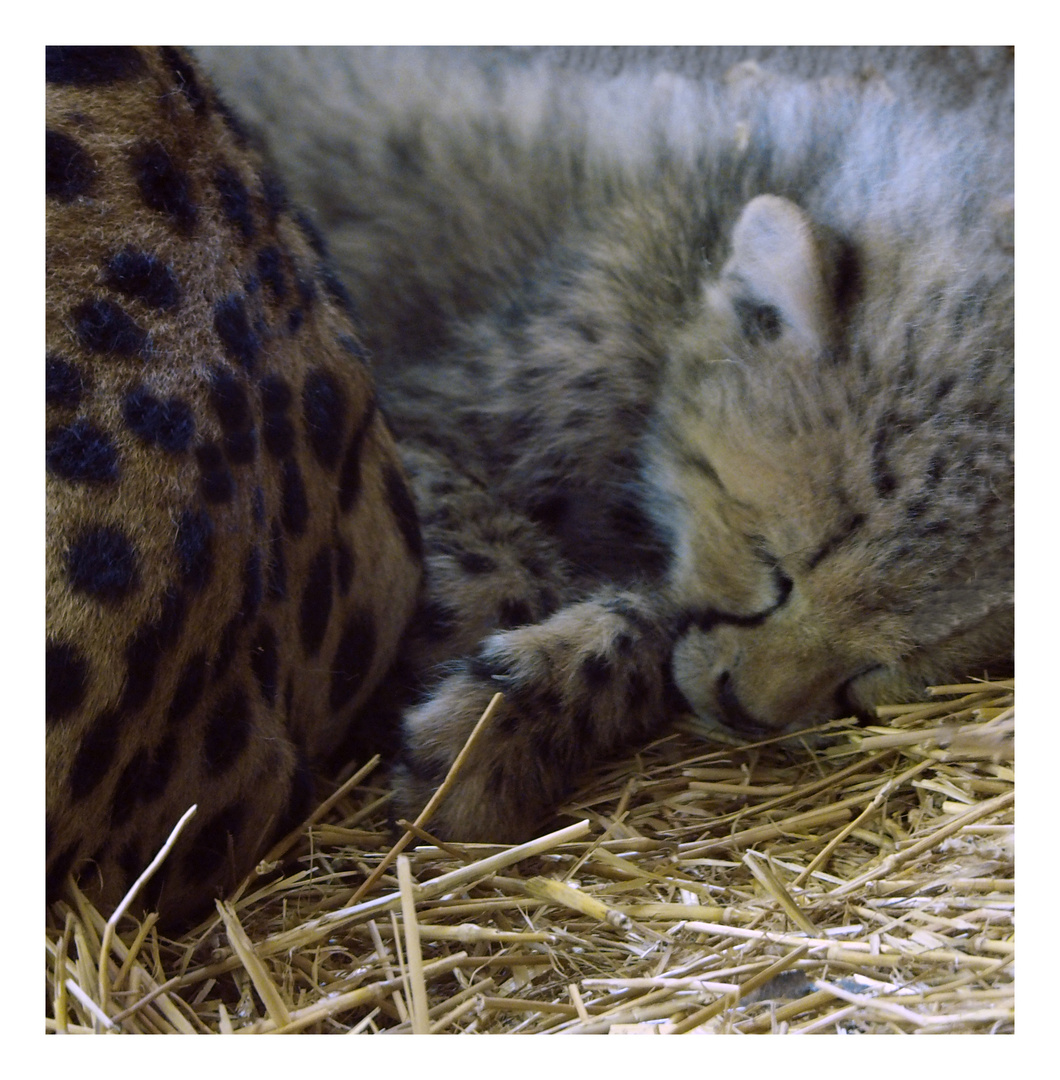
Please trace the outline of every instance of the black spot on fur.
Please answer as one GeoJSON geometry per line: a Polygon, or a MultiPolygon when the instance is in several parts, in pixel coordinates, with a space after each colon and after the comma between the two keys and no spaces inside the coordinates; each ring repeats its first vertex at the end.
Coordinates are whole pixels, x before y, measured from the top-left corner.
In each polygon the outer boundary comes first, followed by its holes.
{"type": "Polygon", "coordinates": [[[933,389],[931,400],[932,406],[937,406],[952,390],[956,384],[957,380],[955,376],[947,374],[940,378],[933,389]]]}
{"type": "Polygon", "coordinates": [[[331,297],[351,319],[356,321],[358,317],[353,300],[345,286],[329,264],[323,263],[319,268],[320,277],[327,292],[331,297]]]}
{"type": "Polygon", "coordinates": [[[483,553],[468,551],[461,551],[456,554],[456,559],[460,567],[467,573],[475,575],[494,572],[498,567],[496,560],[483,553]]]}
{"type": "Polygon", "coordinates": [[[88,152],[74,139],[63,133],[46,129],[46,195],[65,203],[91,192],[97,175],[97,170],[88,152]]]}
{"type": "Polygon", "coordinates": [[[119,777],[111,804],[111,826],[116,829],[127,822],[138,804],[149,804],[160,798],[166,791],[176,763],[176,735],[171,733],[159,746],[149,751],[143,748],[135,754],[119,777]]]}
{"type": "Polygon", "coordinates": [[[776,306],[757,302],[751,298],[741,296],[734,299],[733,308],[739,322],[741,335],[752,344],[775,341],[781,336],[785,323],[780,311],[776,306]]]}
{"type": "Polygon", "coordinates": [[[235,494],[234,481],[220,450],[214,443],[207,443],[197,448],[195,453],[200,471],[200,490],[205,501],[212,504],[220,504],[229,502],[235,494]]]}
{"type": "Polygon", "coordinates": [[[435,599],[430,599],[420,602],[413,625],[416,635],[428,641],[438,641],[445,640],[458,628],[460,620],[458,612],[452,608],[435,599]]]}
{"type": "Polygon", "coordinates": [[[175,542],[176,552],[183,582],[191,591],[200,591],[209,580],[213,570],[213,522],[204,511],[185,511],[179,520],[175,542]]]}
{"type": "Polygon", "coordinates": [[[101,86],[135,77],[144,71],[144,61],[137,48],[112,46],[47,46],[45,74],[47,83],[85,87],[101,86]]]}
{"type": "Polygon", "coordinates": [[[206,686],[207,663],[205,653],[199,652],[189,659],[180,674],[172,696],[167,714],[167,723],[173,725],[178,724],[190,715],[201,699],[206,686]]]}
{"type": "Polygon", "coordinates": [[[877,494],[881,498],[886,498],[892,496],[897,487],[897,481],[888,464],[886,453],[890,434],[885,420],[877,429],[871,449],[872,481],[877,494]]]}
{"type": "Polygon", "coordinates": [[[224,677],[234,657],[244,626],[244,622],[241,613],[237,612],[227,622],[222,632],[220,642],[216,653],[213,659],[213,668],[212,672],[214,681],[218,681],[224,677]]]}
{"type": "Polygon", "coordinates": [[[214,184],[219,194],[222,213],[233,227],[237,228],[245,241],[253,240],[256,230],[252,213],[249,193],[238,172],[230,166],[222,165],[215,171],[214,184]]]}
{"type": "Polygon", "coordinates": [[[149,141],[138,148],[132,155],[131,164],[143,199],[148,207],[168,216],[181,233],[189,234],[196,223],[198,211],[192,195],[192,188],[189,178],[172,160],[166,147],[157,141],[149,141]]]}
{"type": "Polygon", "coordinates": [[[289,208],[289,199],[283,183],[277,175],[270,170],[266,169],[261,172],[262,191],[268,215],[271,223],[275,223],[279,215],[289,208]]]}
{"type": "Polygon", "coordinates": [[[269,246],[259,251],[257,258],[257,273],[268,288],[273,298],[277,301],[281,301],[286,297],[288,290],[283,268],[282,256],[278,248],[274,246],[269,246]]]}
{"type": "Polygon", "coordinates": [[[109,436],[89,422],[79,419],[69,425],[57,426],[48,431],[46,445],[46,467],[49,472],[66,480],[99,483],[108,483],[116,481],[118,477],[117,451],[109,436]]]}
{"type": "Polygon", "coordinates": [[[121,728],[119,714],[109,711],[97,718],[79,746],[69,773],[70,798],[74,802],[78,802],[92,793],[109,773],[120,742],[121,728]]]}
{"type": "Polygon", "coordinates": [[[594,393],[600,391],[609,381],[608,373],[601,370],[590,370],[579,375],[570,381],[571,389],[579,393],[594,393]]]}
{"type": "Polygon", "coordinates": [[[263,699],[270,708],[274,705],[278,686],[278,650],[276,634],[268,624],[262,623],[251,646],[250,657],[251,667],[260,687],[263,699]]]}
{"type": "Polygon", "coordinates": [[[343,596],[348,594],[355,570],[355,562],[353,554],[348,545],[339,541],[336,545],[336,573],[339,590],[343,596]]]}
{"type": "Polygon", "coordinates": [[[292,216],[299,229],[316,255],[322,258],[326,253],[326,248],[322,235],[310,217],[302,210],[296,210],[292,216]]]}
{"type": "Polygon", "coordinates": [[[81,704],[86,694],[89,681],[89,665],[82,653],[73,645],[49,639],[46,643],[46,663],[45,667],[46,687],[46,719],[49,724],[74,712],[81,704]]]}
{"type": "Polygon", "coordinates": [[[305,532],[309,518],[309,507],[306,493],[300,470],[293,458],[288,458],[282,464],[282,490],[281,517],[287,534],[294,537],[300,536],[305,532]]]}
{"type": "Polygon", "coordinates": [[[178,49],[171,47],[162,47],[160,51],[162,58],[174,75],[178,89],[183,93],[189,104],[198,116],[205,115],[207,102],[193,67],[189,61],[178,49]]]}
{"type": "Polygon", "coordinates": [[[180,398],[158,399],[143,386],[138,386],[127,394],[123,406],[123,416],[127,425],[142,440],[172,454],[180,454],[186,451],[194,434],[195,424],[192,409],[180,398]]]}
{"type": "Polygon", "coordinates": [[[641,546],[650,541],[651,535],[651,528],[645,516],[636,503],[630,500],[620,502],[609,512],[609,519],[613,530],[623,541],[628,546],[641,546]]]}
{"type": "Polygon", "coordinates": [[[327,546],[319,551],[310,565],[300,604],[300,634],[305,654],[309,657],[315,656],[321,645],[329,621],[333,598],[332,571],[332,550],[327,546]]]}
{"type": "Polygon", "coordinates": [[[932,458],[929,463],[927,471],[927,483],[930,488],[934,488],[948,471],[949,467],[949,463],[944,455],[936,453],[932,458]]]}
{"type": "Polygon", "coordinates": [[[268,550],[269,554],[266,589],[269,599],[276,600],[283,599],[286,595],[286,571],[285,552],[283,534],[279,522],[274,520],[271,526],[268,550]]]}
{"type": "Polygon", "coordinates": [[[241,381],[224,367],[216,366],[212,371],[210,377],[210,402],[216,410],[220,426],[225,431],[241,431],[251,423],[251,404],[241,381]]]}
{"type": "Polygon", "coordinates": [[[232,294],[216,302],[214,309],[214,326],[227,356],[247,370],[252,371],[258,358],[260,350],[260,340],[249,324],[244,298],[238,294],[232,294]]]}
{"type": "Polygon", "coordinates": [[[502,629],[511,629],[529,624],[535,621],[532,608],[525,600],[505,598],[498,603],[498,626],[502,629]]]}
{"type": "Polygon", "coordinates": [[[90,352],[130,357],[135,356],[146,357],[150,340],[148,334],[118,305],[106,299],[85,300],[71,311],[75,333],[83,347],[90,352]]]}
{"type": "Polygon", "coordinates": [[[224,101],[218,99],[214,101],[216,111],[220,116],[239,147],[244,148],[249,144],[247,133],[241,122],[229,108],[224,101]]]}
{"type": "Polygon", "coordinates": [[[217,414],[222,427],[224,452],[230,462],[244,464],[253,460],[256,452],[256,440],[249,397],[241,381],[224,367],[215,366],[211,372],[210,401],[217,414]]]}
{"type": "Polygon", "coordinates": [[[103,281],[107,286],[127,296],[141,300],[149,306],[158,310],[170,310],[178,306],[181,296],[179,285],[173,271],[161,260],[150,254],[127,247],[107,261],[104,266],[103,281]]]}
{"type": "Polygon", "coordinates": [[[303,269],[296,266],[294,276],[295,285],[301,306],[306,313],[311,309],[315,302],[317,294],[317,287],[314,279],[306,274],[303,269]]]}
{"type": "Polygon", "coordinates": [[[153,623],[143,625],[132,638],[126,649],[127,676],[121,706],[123,712],[130,712],[144,705],[154,688],[159,663],[167,651],[176,643],[183,625],[187,610],[184,598],[179,592],[169,592],[164,596],[160,617],[153,623]]]}
{"type": "Polygon", "coordinates": [[[339,475],[339,506],[343,514],[349,513],[356,501],[361,489],[361,461],[364,443],[369,429],[375,417],[377,406],[374,397],[369,400],[360,422],[352,434],[345,453],[339,475]]]}
{"type": "Polygon", "coordinates": [[[383,477],[387,499],[408,550],[414,559],[421,562],[423,555],[423,548],[417,513],[413,500],[402,475],[392,464],[384,468],[383,477]]]}
{"type": "Polygon", "coordinates": [[[348,705],[360,690],[371,667],[376,647],[376,639],[374,627],[370,617],[361,612],[354,612],[346,622],[331,665],[332,673],[329,697],[330,709],[336,711],[348,705]]]}
{"type": "Polygon", "coordinates": [[[544,527],[551,530],[555,529],[566,516],[569,510],[569,501],[566,495],[556,494],[535,501],[528,509],[529,516],[544,527]]]}
{"type": "Polygon", "coordinates": [[[207,775],[220,776],[229,770],[242,754],[249,740],[251,725],[251,713],[245,691],[238,687],[231,690],[218,702],[210,716],[204,733],[203,758],[207,775]]]}
{"type": "Polygon", "coordinates": [[[75,364],[53,353],[48,353],[46,359],[46,403],[52,407],[73,408],[79,404],[86,389],[86,379],[83,373],[75,364]]]}
{"type": "Polygon", "coordinates": [[[611,662],[607,656],[596,654],[591,654],[583,659],[580,666],[583,678],[590,690],[595,692],[600,691],[606,687],[614,677],[614,670],[611,662]]]}
{"type": "MultiPolygon", "coordinates": [[[[140,855],[138,846],[135,842],[131,841],[124,845],[116,857],[116,862],[124,877],[126,886],[135,880],[144,869],[144,863],[140,855]]],[[[114,818],[115,812],[112,808],[112,827],[115,827],[114,818]]]]}
{"type": "Polygon", "coordinates": [[[103,602],[119,602],[135,588],[138,582],[136,551],[123,532],[116,527],[104,526],[85,530],[71,544],[66,554],[67,577],[72,588],[103,602]]]}
{"type": "Polygon", "coordinates": [[[79,841],[75,840],[56,855],[48,860],[48,867],[46,875],[46,896],[49,903],[58,898],[72,867],[79,848],[79,841]]]}
{"type": "Polygon", "coordinates": [[[206,821],[196,836],[192,847],[184,856],[181,862],[182,875],[190,882],[204,884],[217,875],[222,866],[239,848],[239,841],[246,817],[246,809],[237,803],[218,812],[206,821]]]}
{"type": "Polygon", "coordinates": [[[243,575],[243,591],[241,609],[245,621],[249,623],[253,618],[259,607],[262,599],[263,587],[260,550],[254,546],[248,556],[243,575]]]}
{"type": "Polygon", "coordinates": [[[342,449],[341,442],[347,409],[346,396],[340,384],[333,374],[323,369],[313,369],[307,375],[303,386],[302,397],[303,413],[308,442],[317,459],[329,470],[334,468],[342,449]]]}
{"type": "Polygon", "coordinates": [[[260,387],[263,412],[263,439],[268,452],[279,459],[289,455],[294,447],[294,428],[287,414],[293,398],[292,392],[288,384],[278,375],[271,375],[263,379],[260,387]]]}

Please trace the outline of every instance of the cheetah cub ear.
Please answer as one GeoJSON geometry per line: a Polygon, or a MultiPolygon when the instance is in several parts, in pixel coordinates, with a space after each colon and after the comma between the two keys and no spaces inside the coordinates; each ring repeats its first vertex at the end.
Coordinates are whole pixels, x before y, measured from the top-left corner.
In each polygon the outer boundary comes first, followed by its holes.
{"type": "Polygon", "coordinates": [[[785,344],[814,355],[829,346],[832,329],[832,305],[827,284],[825,263],[807,216],[792,202],[779,196],[762,195],[746,204],[733,230],[731,254],[718,281],[708,290],[708,304],[716,313],[737,320],[741,336],[754,345],[785,339],[785,344]]]}

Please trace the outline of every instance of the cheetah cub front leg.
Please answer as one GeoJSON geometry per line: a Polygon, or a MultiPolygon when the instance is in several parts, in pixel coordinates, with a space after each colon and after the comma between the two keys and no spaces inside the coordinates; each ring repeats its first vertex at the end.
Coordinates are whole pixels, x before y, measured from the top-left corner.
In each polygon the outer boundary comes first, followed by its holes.
{"type": "Polygon", "coordinates": [[[660,603],[630,591],[604,590],[588,600],[568,606],[541,623],[494,634],[439,685],[429,700],[405,715],[405,755],[395,778],[399,816],[413,817],[431,797],[494,694],[502,691],[506,700],[464,764],[454,791],[442,803],[427,827],[441,835],[469,841],[519,842],[531,836],[591,766],[652,737],[664,728],[671,693],[666,675],[672,642],[670,619],[660,603]]]}

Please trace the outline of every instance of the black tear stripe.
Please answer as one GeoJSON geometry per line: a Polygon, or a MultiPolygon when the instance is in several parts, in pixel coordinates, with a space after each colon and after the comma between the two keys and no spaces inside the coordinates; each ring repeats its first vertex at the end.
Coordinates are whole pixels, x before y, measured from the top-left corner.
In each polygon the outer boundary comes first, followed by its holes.
{"type": "Polygon", "coordinates": [[[776,596],[773,602],[767,609],[747,615],[722,611],[713,608],[687,609],[679,614],[676,625],[676,632],[678,637],[682,635],[693,625],[705,633],[721,625],[752,627],[761,625],[787,602],[793,589],[793,581],[779,565],[774,564],[771,568],[776,596]]]}

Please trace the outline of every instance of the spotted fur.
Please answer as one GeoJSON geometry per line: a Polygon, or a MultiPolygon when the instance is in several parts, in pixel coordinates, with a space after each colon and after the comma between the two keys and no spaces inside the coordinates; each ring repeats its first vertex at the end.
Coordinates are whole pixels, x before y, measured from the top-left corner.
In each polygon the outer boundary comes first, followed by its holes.
{"type": "Polygon", "coordinates": [[[421,548],[416,518],[356,335],[347,297],[328,267],[318,238],[290,206],[282,185],[266,170],[189,55],[176,49],[59,48],[47,52],[47,814],[49,894],[54,896],[71,870],[100,905],[112,906],[145,867],[182,813],[194,802],[199,810],[147,896],[170,920],[186,919],[242,879],[271,841],[307,812],[313,770],[325,760],[331,770],[356,714],[390,665],[419,588],[421,548]]]}
{"type": "Polygon", "coordinates": [[[263,135],[300,196],[316,207],[352,294],[368,315],[365,332],[423,520],[428,582],[424,614],[406,639],[404,680],[418,682],[422,696],[404,715],[405,760],[397,778],[400,809],[411,815],[434,789],[495,689],[507,702],[431,824],[442,834],[475,839],[519,839],[538,827],[589,766],[661,731],[678,707],[748,738],[799,728],[1011,664],[1013,555],[1012,55],[1007,50],[764,51],[757,59],[716,52],[260,51],[207,54],[219,78],[263,135]]]}

